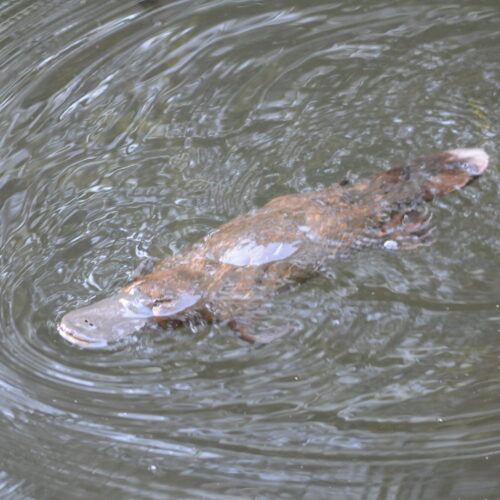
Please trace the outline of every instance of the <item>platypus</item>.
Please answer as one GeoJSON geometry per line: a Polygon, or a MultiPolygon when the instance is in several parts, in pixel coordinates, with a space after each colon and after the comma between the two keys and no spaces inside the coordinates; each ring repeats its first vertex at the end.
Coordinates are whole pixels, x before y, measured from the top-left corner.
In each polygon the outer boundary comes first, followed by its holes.
{"type": "Polygon", "coordinates": [[[253,210],[224,224],[190,247],[155,264],[149,272],[144,272],[115,295],[64,315],[58,326],[59,333],[72,343],[89,346],[112,342],[148,327],[176,326],[193,322],[226,322],[245,340],[266,344],[285,333],[274,331],[258,335],[252,328],[252,314],[274,294],[316,275],[332,260],[347,255],[357,249],[381,247],[387,249],[412,248],[429,242],[429,215],[422,205],[436,197],[464,187],[483,173],[488,164],[488,155],[481,149],[455,149],[416,160],[356,182],[342,181],[320,190],[277,197],[258,209],[253,210]]]}

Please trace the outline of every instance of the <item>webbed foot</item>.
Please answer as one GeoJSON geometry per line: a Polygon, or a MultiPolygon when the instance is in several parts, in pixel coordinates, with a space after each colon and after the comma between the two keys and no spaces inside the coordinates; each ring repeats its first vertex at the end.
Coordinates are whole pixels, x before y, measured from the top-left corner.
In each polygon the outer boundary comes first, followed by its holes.
{"type": "Polygon", "coordinates": [[[288,334],[290,332],[284,327],[278,329],[274,328],[273,331],[259,332],[250,324],[245,321],[243,321],[236,319],[231,319],[228,324],[232,328],[233,328],[241,339],[255,344],[266,345],[288,334]]]}
{"type": "Polygon", "coordinates": [[[432,244],[433,240],[431,236],[434,228],[429,226],[432,216],[426,206],[423,211],[415,210],[397,212],[391,219],[391,220],[382,230],[380,235],[383,247],[390,250],[401,249],[411,249],[432,244]]]}
{"type": "Polygon", "coordinates": [[[140,262],[139,264],[132,273],[132,279],[136,279],[152,272],[155,266],[159,261],[160,259],[152,257],[148,257],[140,262]]]}

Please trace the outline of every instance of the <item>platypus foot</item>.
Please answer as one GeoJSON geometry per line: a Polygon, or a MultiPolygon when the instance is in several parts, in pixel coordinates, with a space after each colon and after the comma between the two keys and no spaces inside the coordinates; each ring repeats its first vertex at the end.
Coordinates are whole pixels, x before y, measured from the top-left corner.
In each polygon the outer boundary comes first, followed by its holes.
{"type": "Polygon", "coordinates": [[[432,215],[427,207],[423,207],[422,211],[414,209],[408,212],[398,214],[393,218],[389,228],[382,234],[382,246],[387,249],[411,249],[432,244],[434,239],[431,236],[434,228],[430,226],[432,215]]]}

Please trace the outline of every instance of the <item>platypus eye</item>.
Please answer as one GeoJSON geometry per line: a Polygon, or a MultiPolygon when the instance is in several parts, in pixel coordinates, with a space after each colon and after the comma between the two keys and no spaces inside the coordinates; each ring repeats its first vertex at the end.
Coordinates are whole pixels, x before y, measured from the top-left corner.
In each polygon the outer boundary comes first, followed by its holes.
{"type": "Polygon", "coordinates": [[[154,301],[153,306],[158,306],[158,305],[172,302],[176,299],[175,298],[174,296],[165,296],[167,297],[163,297],[154,301]]]}

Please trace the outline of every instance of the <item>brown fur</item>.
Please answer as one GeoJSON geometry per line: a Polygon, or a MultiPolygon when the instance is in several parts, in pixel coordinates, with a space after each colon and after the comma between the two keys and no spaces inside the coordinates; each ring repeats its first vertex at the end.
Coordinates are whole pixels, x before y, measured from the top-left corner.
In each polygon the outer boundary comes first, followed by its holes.
{"type": "MultiPolygon", "coordinates": [[[[268,342],[283,332],[262,338],[252,332],[250,316],[270,295],[311,277],[329,261],[364,247],[411,248],[428,242],[428,216],[418,208],[424,202],[462,187],[481,174],[487,166],[488,158],[483,151],[475,149],[451,151],[412,162],[369,177],[352,185],[343,181],[319,191],[281,196],[269,202],[261,208],[235,218],[179,254],[160,261],[150,273],[139,277],[124,288],[118,297],[139,297],[139,308],[145,306],[159,325],[175,325],[192,319],[208,321],[223,320],[232,325],[243,339],[268,342]]],[[[65,316],[59,330],[69,340],[82,343],[92,339],[93,332],[77,332],[65,316]]],[[[102,314],[97,303],[82,310],[92,318],[93,311],[102,314]]],[[[79,317],[72,323],[79,326],[88,324],[86,315],[83,323],[79,317]]],[[[118,338],[126,334],[122,325],[119,335],[109,334],[110,338],[118,338]]],[[[99,332],[99,339],[106,338],[106,333],[99,332]]]]}

